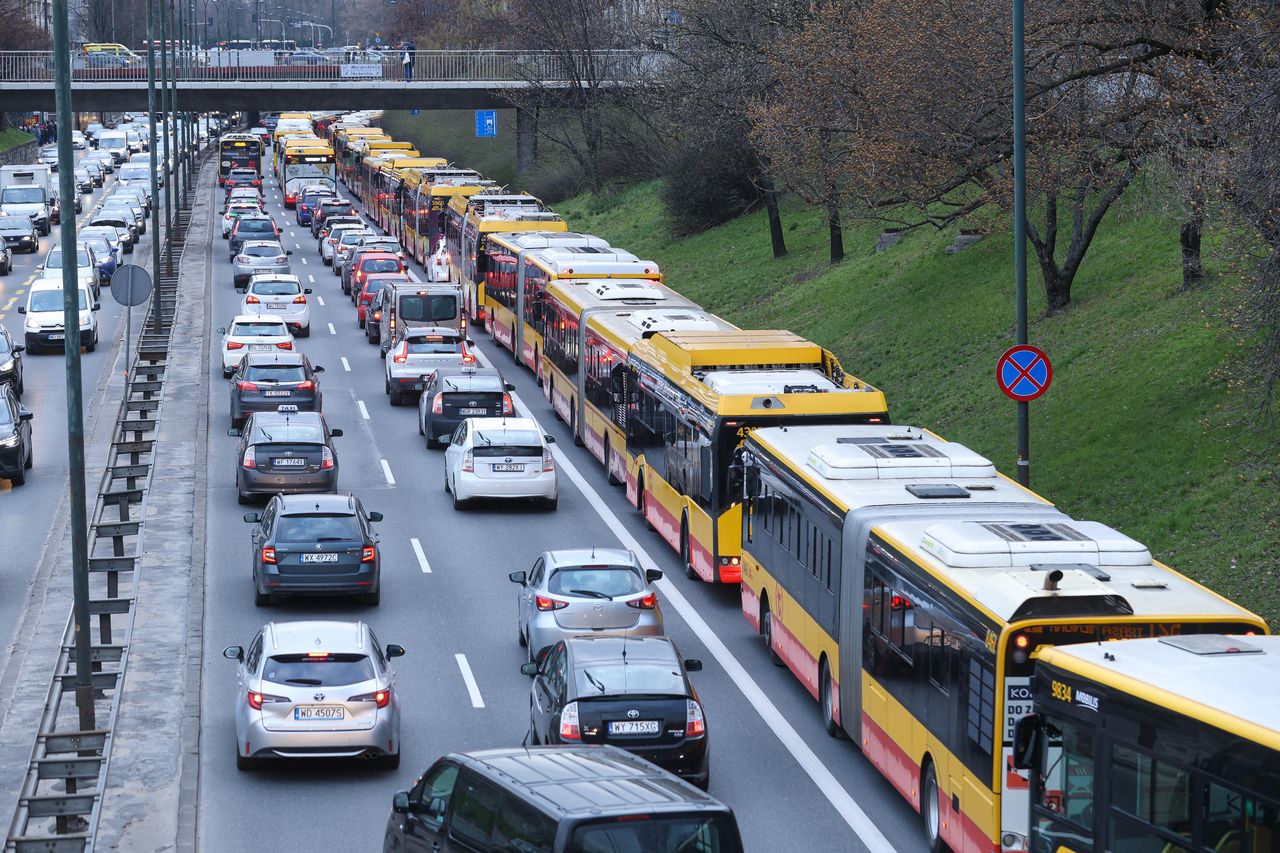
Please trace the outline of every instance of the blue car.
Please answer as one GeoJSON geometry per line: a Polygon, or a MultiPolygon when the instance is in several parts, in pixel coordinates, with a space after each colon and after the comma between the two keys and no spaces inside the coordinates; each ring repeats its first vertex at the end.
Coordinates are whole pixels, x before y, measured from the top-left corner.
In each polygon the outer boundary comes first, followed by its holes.
{"type": "Polygon", "coordinates": [[[117,256],[118,246],[112,246],[105,238],[96,237],[83,240],[92,247],[98,261],[99,281],[104,285],[108,284],[118,265],[118,260],[117,256]]]}
{"type": "Polygon", "coordinates": [[[323,186],[304,187],[298,194],[295,207],[297,224],[302,225],[310,225],[312,220],[315,209],[321,199],[337,197],[333,187],[323,186]]]}

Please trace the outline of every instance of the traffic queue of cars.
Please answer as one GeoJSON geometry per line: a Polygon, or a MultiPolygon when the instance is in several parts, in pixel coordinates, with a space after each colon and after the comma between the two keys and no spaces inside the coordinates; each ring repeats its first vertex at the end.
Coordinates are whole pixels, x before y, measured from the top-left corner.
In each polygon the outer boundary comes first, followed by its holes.
{"type": "MultiPolygon", "coordinates": [[[[732,812],[704,793],[710,782],[708,721],[692,679],[702,662],[684,658],[665,632],[656,583],[662,576],[627,550],[589,546],[531,555],[529,570],[510,573],[518,605],[517,636],[528,657],[520,672],[531,678],[528,748],[444,756],[410,790],[394,796],[383,849],[726,851],[742,850],[732,812]],[[544,798],[547,792],[508,775],[515,765],[549,766],[558,766],[558,782],[636,783],[645,789],[618,798],[581,794],[575,806],[544,798]],[[467,812],[482,803],[491,815],[483,827],[468,822],[467,812]]],[[[376,512],[367,512],[357,496],[340,491],[337,430],[326,423],[316,367],[297,348],[296,334],[310,325],[308,290],[291,273],[244,267],[236,252],[233,284],[243,296],[240,313],[223,329],[222,366],[230,381],[230,435],[238,439],[235,480],[241,503],[267,498],[265,510],[244,515],[252,530],[254,604],[265,607],[287,593],[353,594],[376,606],[382,583],[376,512]]],[[[392,237],[383,237],[331,184],[300,190],[295,215],[317,240],[317,253],[353,304],[355,323],[384,364],[386,394],[392,407],[414,402],[426,452],[441,450],[439,476],[458,511],[478,500],[533,500],[552,510],[559,500],[553,438],[515,411],[509,385],[497,369],[480,366],[466,327],[460,290],[455,284],[420,282],[392,237]]],[[[381,644],[365,622],[307,621],[265,624],[247,646],[228,646],[223,653],[237,664],[236,760],[242,770],[266,759],[348,755],[395,767],[400,756],[400,711],[390,659],[405,650],[381,644]]],[[[237,205],[227,238],[252,221],[275,258],[289,259],[267,205],[240,186],[227,191],[227,212],[237,205]]]]}

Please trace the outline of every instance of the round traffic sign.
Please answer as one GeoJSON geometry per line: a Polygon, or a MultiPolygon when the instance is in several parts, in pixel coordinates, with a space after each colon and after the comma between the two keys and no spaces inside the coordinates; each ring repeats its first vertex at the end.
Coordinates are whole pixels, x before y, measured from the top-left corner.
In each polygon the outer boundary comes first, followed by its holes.
{"type": "Polygon", "coordinates": [[[111,278],[110,287],[113,298],[121,305],[136,306],[145,302],[151,294],[152,288],[152,280],[148,272],[142,267],[136,264],[126,264],[117,268],[111,278]]]}
{"type": "Polygon", "coordinates": [[[1050,360],[1042,350],[1030,345],[1019,345],[1009,349],[999,359],[996,369],[996,379],[1001,391],[1010,398],[1019,402],[1028,402],[1036,399],[1047,391],[1052,381],[1052,366],[1050,360]]]}

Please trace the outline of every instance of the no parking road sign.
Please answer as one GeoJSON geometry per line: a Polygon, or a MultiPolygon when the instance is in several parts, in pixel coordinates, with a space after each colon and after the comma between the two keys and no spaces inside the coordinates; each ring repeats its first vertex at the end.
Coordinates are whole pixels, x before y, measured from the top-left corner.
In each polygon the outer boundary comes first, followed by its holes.
{"type": "Polygon", "coordinates": [[[1010,398],[1019,402],[1029,402],[1038,398],[1047,391],[1052,380],[1052,366],[1046,354],[1036,347],[1028,345],[1020,345],[1007,350],[999,359],[996,370],[996,378],[1001,391],[1010,398]]]}

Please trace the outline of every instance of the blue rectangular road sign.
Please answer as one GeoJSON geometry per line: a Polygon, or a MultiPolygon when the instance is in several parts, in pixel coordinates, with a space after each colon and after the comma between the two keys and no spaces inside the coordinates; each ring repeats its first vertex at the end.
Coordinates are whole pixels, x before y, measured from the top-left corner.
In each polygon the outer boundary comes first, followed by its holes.
{"type": "Polygon", "coordinates": [[[411,116],[416,116],[420,114],[420,110],[418,109],[411,109],[410,112],[411,116]]]}
{"type": "Polygon", "coordinates": [[[497,137],[497,121],[496,110],[475,110],[475,137],[497,137]]]}

